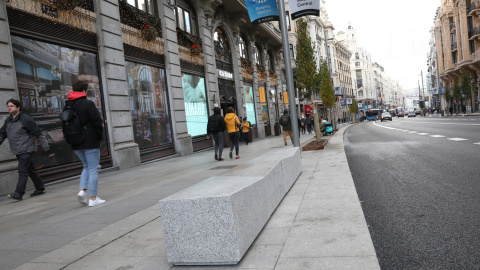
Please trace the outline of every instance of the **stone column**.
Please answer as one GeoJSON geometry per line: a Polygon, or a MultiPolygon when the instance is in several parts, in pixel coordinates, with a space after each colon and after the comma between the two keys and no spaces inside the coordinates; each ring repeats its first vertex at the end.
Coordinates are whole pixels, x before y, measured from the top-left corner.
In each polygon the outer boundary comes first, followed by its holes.
{"type": "Polygon", "coordinates": [[[261,63],[265,64],[264,65],[265,73],[265,85],[266,99],[268,106],[269,121],[268,125],[270,126],[271,134],[274,134],[274,105],[271,100],[270,97],[270,91],[271,87],[268,75],[269,74],[269,70],[270,66],[266,65],[267,61],[266,61],[268,54],[267,46],[270,42],[271,41],[268,40],[264,41],[259,49],[261,50],[261,54],[263,57],[261,63]]]}
{"type": "MultiPolygon", "coordinates": [[[[258,74],[255,62],[255,55],[253,49],[255,46],[257,32],[255,30],[250,36],[250,41],[251,45],[250,50],[247,50],[250,52],[250,56],[251,62],[253,67],[255,67],[252,76],[253,80],[252,81],[253,89],[255,97],[255,102],[257,118],[257,128],[258,136],[261,140],[262,139],[266,137],[265,132],[265,123],[263,122],[262,115],[262,109],[260,105],[260,94],[258,90],[259,89],[258,74]]],[[[267,89],[264,90],[267,91],[267,89]]]]}
{"type": "Polygon", "coordinates": [[[120,19],[118,0],[95,0],[95,10],[97,14],[97,21],[96,26],[98,42],[99,58],[100,67],[102,78],[103,93],[105,101],[106,120],[105,127],[108,131],[110,149],[114,166],[120,169],[124,169],[140,165],[140,154],[138,145],[134,141],[131,113],[129,104],[128,87],[126,79],[125,59],[123,49],[122,33],[120,19]]]}
{"type": "MultiPolygon", "coordinates": [[[[0,0],[0,127],[3,126],[5,119],[9,116],[7,107],[5,102],[11,98],[18,99],[17,83],[14,65],[11,40],[7,15],[5,0],[0,0]]],[[[0,147],[0,195],[4,195],[14,191],[18,179],[17,166],[18,162],[10,151],[9,143],[7,139],[0,147]]]]}
{"type": "Polygon", "coordinates": [[[169,68],[166,68],[167,86],[169,90],[169,99],[172,118],[172,129],[174,140],[176,153],[182,156],[193,154],[193,148],[191,135],[188,133],[185,110],[185,106],[182,82],[182,76],[181,72],[179,50],[177,38],[174,7],[168,5],[166,1],[159,1],[158,4],[162,3],[159,8],[159,13],[162,20],[162,28],[164,43],[164,49],[165,65],[169,68]]]}
{"type": "Polygon", "coordinates": [[[199,30],[199,35],[202,39],[203,43],[203,50],[205,61],[205,79],[207,91],[207,97],[209,102],[210,114],[213,114],[213,108],[216,106],[220,107],[220,97],[218,87],[218,81],[215,54],[215,49],[213,37],[214,31],[214,21],[215,9],[223,2],[219,0],[202,0],[202,9],[197,10],[199,30]]]}

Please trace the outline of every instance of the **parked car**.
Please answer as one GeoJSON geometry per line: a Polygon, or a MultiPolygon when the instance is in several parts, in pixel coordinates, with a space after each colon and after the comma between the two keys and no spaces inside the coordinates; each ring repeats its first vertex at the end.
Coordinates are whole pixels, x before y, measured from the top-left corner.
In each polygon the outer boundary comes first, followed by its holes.
{"type": "Polygon", "coordinates": [[[381,119],[382,123],[384,120],[386,120],[384,121],[388,120],[392,121],[392,117],[390,113],[386,112],[384,112],[383,114],[382,112],[381,119]]]}
{"type": "Polygon", "coordinates": [[[409,112],[408,115],[408,117],[416,117],[416,116],[415,112],[409,112]]]}

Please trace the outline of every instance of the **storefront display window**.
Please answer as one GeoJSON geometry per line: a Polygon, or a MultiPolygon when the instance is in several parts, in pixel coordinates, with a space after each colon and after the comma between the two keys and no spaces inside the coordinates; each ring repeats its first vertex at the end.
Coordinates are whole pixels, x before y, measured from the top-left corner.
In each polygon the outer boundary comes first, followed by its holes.
{"type": "Polygon", "coordinates": [[[168,106],[166,87],[165,70],[160,68],[140,64],[132,62],[126,62],[127,81],[129,85],[130,108],[131,108],[133,132],[135,141],[139,146],[140,150],[170,144],[173,142],[172,135],[172,129],[168,106]]]}
{"type": "Polygon", "coordinates": [[[244,85],[243,88],[244,88],[245,106],[245,113],[249,122],[253,125],[256,124],[255,106],[252,86],[244,85]]]}
{"type": "Polygon", "coordinates": [[[183,73],[182,76],[183,93],[184,93],[185,110],[187,125],[188,133],[193,137],[204,135],[206,134],[207,125],[208,119],[208,111],[206,99],[206,92],[204,78],[199,76],[183,73]]]}
{"type": "MultiPolygon", "coordinates": [[[[50,144],[50,151],[39,150],[34,156],[34,165],[39,169],[62,165],[80,161],[63,138],[62,124],[58,117],[62,111],[69,92],[73,91],[71,85],[78,80],[86,80],[90,86],[87,92],[87,98],[94,102],[103,118],[103,108],[97,68],[97,59],[95,54],[35,40],[12,36],[12,42],[15,66],[20,100],[25,112],[34,118],[50,144]]],[[[104,139],[101,145],[101,156],[108,156],[107,144],[104,139]]]]}

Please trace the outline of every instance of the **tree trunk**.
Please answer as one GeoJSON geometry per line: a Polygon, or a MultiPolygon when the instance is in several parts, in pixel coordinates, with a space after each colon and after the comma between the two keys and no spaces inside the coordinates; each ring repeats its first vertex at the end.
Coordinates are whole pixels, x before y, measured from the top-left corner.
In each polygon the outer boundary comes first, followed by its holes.
{"type": "Polygon", "coordinates": [[[322,135],[320,131],[320,127],[318,119],[318,109],[315,104],[314,101],[313,97],[313,93],[312,92],[310,96],[311,98],[312,106],[314,109],[314,115],[313,120],[314,124],[314,128],[316,136],[315,137],[317,142],[320,142],[321,140],[322,135]]]}

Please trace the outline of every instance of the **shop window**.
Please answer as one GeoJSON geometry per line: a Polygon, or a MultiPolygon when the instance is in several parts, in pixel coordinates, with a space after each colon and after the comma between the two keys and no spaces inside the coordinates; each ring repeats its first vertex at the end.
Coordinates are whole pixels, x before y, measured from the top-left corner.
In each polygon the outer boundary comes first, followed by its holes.
{"type": "MultiPolygon", "coordinates": [[[[58,166],[80,161],[71,149],[70,145],[65,142],[62,131],[62,124],[58,116],[63,110],[68,93],[72,91],[72,84],[79,80],[84,80],[88,82],[87,98],[94,102],[103,118],[103,107],[97,67],[97,58],[95,54],[40,41],[12,36],[12,44],[15,49],[13,53],[20,100],[23,108],[26,113],[32,116],[47,139],[50,146],[50,151],[38,150],[33,157],[33,161],[37,169],[41,169],[58,166]]],[[[101,157],[109,155],[106,140],[101,143],[101,157]]]]}
{"type": "Polygon", "coordinates": [[[185,108],[186,119],[188,132],[192,137],[198,137],[196,136],[206,135],[207,124],[209,115],[208,116],[208,112],[206,94],[205,82],[204,78],[200,76],[183,73],[182,76],[182,84],[184,96],[185,108]]]}
{"type": "Polygon", "coordinates": [[[291,24],[290,20],[289,11],[286,11],[286,21],[287,31],[291,31],[291,24]]]}
{"type": "Polygon", "coordinates": [[[167,145],[172,143],[172,126],[169,111],[167,97],[165,71],[164,69],[132,62],[126,62],[127,81],[129,86],[130,110],[131,110],[132,124],[135,142],[139,145],[140,150],[160,146],[167,145]]]}
{"type": "Polygon", "coordinates": [[[184,0],[177,0],[177,5],[173,12],[175,12],[177,28],[178,28],[192,35],[197,36],[198,36],[196,15],[192,5],[184,0]]]}
{"type": "Polygon", "coordinates": [[[252,86],[247,85],[243,85],[244,92],[245,106],[245,115],[246,115],[249,122],[253,125],[257,124],[256,123],[255,104],[254,99],[254,95],[252,86]]]}
{"type": "Polygon", "coordinates": [[[147,13],[155,16],[154,0],[127,0],[127,3],[147,13]]]}
{"type": "Polygon", "coordinates": [[[239,44],[240,57],[246,60],[249,60],[247,47],[245,41],[245,40],[240,34],[239,37],[239,44]]]}
{"type": "Polygon", "coordinates": [[[259,87],[260,107],[262,111],[262,121],[266,126],[269,122],[269,117],[267,93],[265,90],[265,87],[259,87]]]}
{"type": "Polygon", "coordinates": [[[254,60],[256,65],[261,65],[261,56],[258,48],[255,44],[254,47],[254,60]]]}

